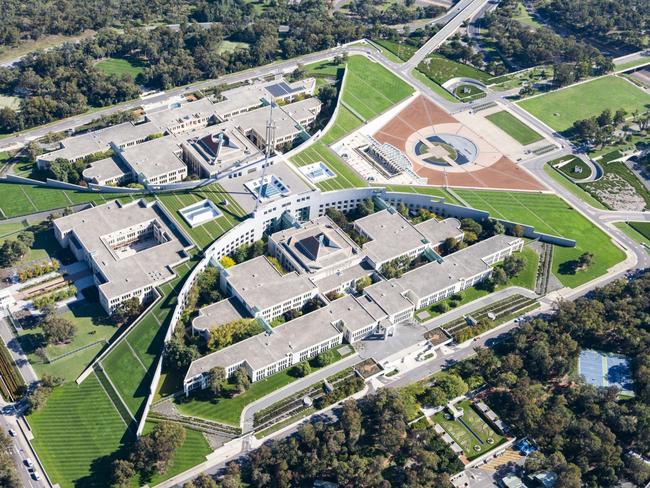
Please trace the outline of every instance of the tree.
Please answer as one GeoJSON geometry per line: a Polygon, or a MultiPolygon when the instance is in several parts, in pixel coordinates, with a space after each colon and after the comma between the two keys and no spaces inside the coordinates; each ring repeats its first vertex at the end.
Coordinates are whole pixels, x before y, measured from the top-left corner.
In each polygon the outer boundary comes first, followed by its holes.
{"type": "Polygon", "coordinates": [[[215,267],[209,266],[198,274],[196,282],[196,286],[198,293],[197,300],[197,304],[199,307],[219,301],[222,297],[219,290],[219,285],[220,279],[219,270],[215,267]]]}
{"type": "Polygon", "coordinates": [[[216,396],[220,396],[223,392],[226,385],[226,375],[225,370],[221,367],[215,367],[210,370],[209,375],[209,390],[216,396]]]}
{"type": "Polygon", "coordinates": [[[168,421],[164,421],[156,424],[150,433],[141,436],[137,442],[131,455],[130,460],[138,471],[148,476],[154,473],[162,474],[165,473],[174,454],[184,443],[186,434],[184,428],[180,425],[176,423],[168,421]]]}
{"type": "Polygon", "coordinates": [[[199,357],[199,353],[195,345],[186,345],[182,338],[174,336],[169,341],[165,343],[163,355],[163,363],[166,370],[185,370],[191,363],[193,361],[199,357]]]}
{"type": "Polygon", "coordinates": [[[518,254],[513,254],[505,257],[503,264],[503,269],[509,279],[518,275],[525,269],[527,262],[526,258],[522,255],[518,254]]]}
{"type": "Polygon", "coordinates": [[[359,278],[356,283],[356,289],[357,293],[361,293],[364,289],[372,284],[372,280],[370,276],[366,276],[359,278]]]}
{"type": "Polygon", "coordinates": [[[127,488],[131,486],[131,482],[136,473],[135,468],[133,463],[124,459],[117,459],[112,463],[111,482],[111,486],[114,488],[127,488]]]}
{"type": "Polygon", "coordinates": [[[525,232],[523,226],[519,224],[515,224],[512,228],[512,235],[516,237],[523,237],[525,232]]]}
{"type": "Polygon", "coordinates": [[[49,312],[41,321],[40,325],[43,330],[46,342],[49,344],[60,344],[70,342],[76,333],[76,326],[73,322],[66,318],[49,312]]]}
{"type": "Polygon", "coordinates": [[[246,319],[242,318],[225,324],[221,324],[211,329],[208,341],[208,349],[215,351],[223,348],[259,333],[263,330],[255,319],[246,319]]]}
{"type": "Polygon", "coordinates": [[[241,367],[234,371],[232,376],[233,384],[235,385],[236,389],[239,394],[243,393],[250,388],[250,380],[246,370],[241,367]]]}
{"type": "Polygon", "coordinates": [[[496,267],[493,271],[491,276],[491,280],[495,286],[507,284],[508,280],[508,276],[507,273],[504,269],[500,267],[496,267]]]}
{"type": "Polygon", "coordinates": [[[590,267],[593,262],[593,254],[589,252],[585,252],[579,256],[578,261],[578,268],[581,269],[586,269],[590,267]]]}
{"type": "Polygon", "coordinates": [[[327,366],[333,363],[337,360],[338,356],[334,350],[330,349],[319,354],[314,358],[314,364],[318,367],[322,367],[327,366]]]}
{"type": "Polygon", "coordinates": [[[476,236],[480,236],[483,232],[483,228],[481,224],[480,224],[475,220],[471,218],[464,218],[461,222],[461,230],[465,231],[466,235],[470,232],[476,236]]]}
{"type": "Polygon", "coordinates": [[[289,372],[290,375],[299,378],[305,377],[311,373],[311,367],[307,361],[302,361],[304,362],[299,363],[291,368],[289,372]]]}
{"type": "Polygon", "coordinates": [[[403,202],[399,202],[397,206],[397,210],[402,216],[407,217],[408,215],[408,209],[404,203],[403,202]]]}
{"type": "Polygon", "coordinates": [[[452,373],[441,373],[435,377],[435,386],[441,389],[446,395],[449,400],[463,395],[468,392],[468,387],[461,377],[452,373]]]}
{"type": "Polygon", "coordinates": [[[229,268],[233,266],[235,266],[236,263],[234,259],[229,256],[223,256],[220,260],[221,265],[225,268],[229,268]]]}
{"type": "Polygon", "coordinates": [[[142,306],[138,297],[132,297],[123,301],[116,306],[111,315],[111,319],[114,324],[118,326],[127,325],[129,324],[139,316],[142,310],[142,306]]]}
{"type": "Polygon", "coordinates": [[[21,231],[17,236],[17,240],[19,241],[27,247],[30,248],[33,246],[35,238],[33,232],[29,231],[21,231]]]}
{"type": "Polygon", "coordinates": [[[0,247],[0,267],[8,267],[13,265],[22,259],[26,254],[29,249],[24,243],[18,240],[10,239],[4,241],[0,247]]]}

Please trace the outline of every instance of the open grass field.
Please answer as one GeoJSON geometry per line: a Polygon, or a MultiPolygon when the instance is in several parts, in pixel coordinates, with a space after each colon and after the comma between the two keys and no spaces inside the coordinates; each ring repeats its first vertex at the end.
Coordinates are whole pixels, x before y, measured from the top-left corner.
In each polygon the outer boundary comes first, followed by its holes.
{"type": "Polygon", "coordinates": [[[28,420],[35,436],[32,442],[50,477],[63,488],[105,487],[110,474],[110,464],[112,457],[124,443],[131,440],[124,423],[94,374],[81,384],[68,383],[54,390],[45,407],[29,416],[28,420]]]}
{"type": "Polygon", "coordinates": [[[119,339],[120,343],[101,361],[105,373],[110,379],[128,408],[132,416],[137,416],[149,392],[149,386],[156,360],[162,349],[166,327],[176,303],[177,292],[180,288],[185,277],[194,265],[194,261],[189,261],[176,268],[177,278],[161,287],[160,292],[164,295],[151,310],[131,329],[127,335],[119,339]]]}
{"type": "Polygon", "coordinates": [[[138,195],[112,194],[104,194],[81,192],[44,187],[33,185],[0,182],[0,193],[2,197],[0,201],[0,218],[9,218],[32,214],[33,213],[65,208],[73,205],[90,202],[100,204],[117,199],[128,201],[138,198],[138,195]]]}
{"type": "Polygon", "coordinates": [[[491,122],[509,135],[522,145],[525,146],[539,141],[543,139],[543,137],[531,128],[508,112],[504,110],[505,111],[496,112],[485,117],[491,122]]]}
{"type": "Polygon", "coordinates": [[[115,326],[110,323],[100,304],[86,301],[69,304],[69,310],[60,315],[70,320],[76,325],[77,329],[73,341],[68,344],[45,346],[41,327],[36,327],[19,331],[19,341],[28,358],[39,376],[46,373],[62,377],[67,381],[73,381],[89,363],[88,356],[92,359],[107,343],[118,330],[115,326]],[[51,360],[91,344],[95,344],[94,346],[49,363],[45,362],[34,353],[40,347],[44,347],[46,355],[51,360]]]}
{"type": "Polygon", "coordinates": [[[318,77],[338,78],[340,74],[342,76],[343,71],[345,68],[343,64],[337,64],[330,60],[326,60],[304,65],[303,69],[311,76],[318,77]]]}
{"type": "Polygon", "coordinates": [[[329,191],[347,188],[362,187],[368,186],[366,182],[351,168],[344,163],[336,154],[320,141],[298,153],[291,158],[291,161],[298,166],[304,166],[315,162],[322,161],[336,174],[336,177],[321,182],[316,184],[322,191],[329,191]]]}
{"type": "Polygon", "coordinates": [[[523,108],[555,130],[560,132],[571,128],[575,121],[599,115],[604,109],[609,109],[613,112],[619,109],[623,109],[630,113],[636,110],[643,112],[648,110],[650,103],[650,96],[629,82],[617,76],[606,76],[595,80],[582,83],[539,96],[527,99],[517,103],[523,108]]]}
{"type": "Polygon", "coordinates": [[[433,91],[447,100],[453,102],[458,102],[457,98],[452,94],[441,86],[432,80],[426,75],[417,69],[414,69],[411,73],[414,77],[431,89],[433,91]]]}
{"type": "Polygon", "coordinates": [[[625,70],[645,65],[650,63],[650,56],[641,56],[639,58],[619,64],[615,65],[615,71],[625,70]]]}
{"type": "Polygon", "coordinates": [[[501,218],[534,226],[537,231],[565,237],[576,241],[576,246],[572,248],[556,246],[553,257],[553,272],[565,286],[576,287],[606,273],[607,269],[624,259],[625,253],[614,245],[606,234],[557,196],[545,194],[522,193],[458,189],[454,191],[471,206],[488,211],[492,217],[501,218]],[[569,269],[571,262],[577,259],[583,252],[592,252],[595,260],[589,269],[572,274],[569,269]]]}
{"type": "Polygon", "coordinates": [[[238,42],[226,40],[222,40],[219,44],[217,48],[217,54],[232,53],[239,50],[245,50],[249,49],[250,45],[245,42],[238,42]]]}
{"type": "Polygon", "coordinates": [[[453,195],[444,188],[432,187],[424,187],[400,185],[389,185],[385,187],[387,191],[411,193],[416,193],[430,195],[434,197],[439,197],[444,198],[447,203],[458,205],[462,205],[453,195]]]}
{"type": "Polygon", "coordinates": [[[161,201],[178,223],[186,232],[200,249],[206,248],[220,236],[243,220],[246,215],[245,211],[217,182],[197,190],[162,193],[157,197],[161,201]],[[220,217],[193,228],[188,225],[178,212],[180,209],[206,198],[212,200],[219,208],[222,213],[220,217]],[[228,205],[223,205],[224,200],[228,200],[228,205]]]}
{"type": "MultiPolygon", "coordinates": [[[[204,461],[206,456],[213,451],[212,450],[202,432],[187,428],[185,430],[186,435],[184,443],[174,454],[165,473],[161,475],[157,474],[148,480],[140,479],[138,484],[135,479],[133,486],[144,486],[146,483],[149,486],[154,486],[181,473],[194,466],[204,461]]],[[[147,433],[151,431],[155,425],[155,421],[146,421],[143,433],[147,433]]]]}
{"type": "Polygon", "coordinates": [[[123,58],[110,58],[97,62],[96,67],[100,70],[109,75],[121,76],[126,74],[132,76],[134,79],[145,70],[146,65],[139,60],[123,58]]]}
{"type": "Polygon", "coordinates": [[[408,61],[418,49],[417,47],[407,44],[400,43],[388,40],[378,39],[373,41],[373,42],[381,47],[383,51],[387,51],[397,57],[398,61],[408,61]]]}
{"type": "Polygon", "coordinates": [[[547,164],[544,166],[544,170],[549,176],[576,196],[595,208],[606,210],[608,209],[601,202],[597,200],[588,192],[562,175],[559,171],[547,164]]]}
{"type": "Polygon", "coordinates": [[[502,443],[505,439],[496,433],[478,414],[471,406],[470,401],[463,401],[456,404],[456,408],[462,409],[464,413],[462,417],[458,420],[448,419],[446,411],[440,412],[434,415],[433,420],[442,426],[463,450],[467,458],[470,460],[480,456],[502,443]],[[480,449],[478,451],[473,448],[478,445],[480,449]],[[487,439],[492,439],[493,443],[488,443],[487,439]]]}
{"type": "Polygon", "coordinates": [[[440,85],[453,78],[459,77],[470,78],[487,84],[492,76],[488,73],[477,69],[471,66],[453,61],[437,54],[434,54],[427,57],[423,62],[419,64],[417,69],[426,75],[432,80],[440,85]]]}
{"type": "Polygon", "coordinates": [[[516,13],[512,18],[518,21],[523,24],[535,28],[539,28],[544,26],[536,21],[530,14],[525,7],[523,3],[517,3],[516,13]]]}
{"type": "Polygon", "coordinates": [[[328,145],[340,139],[349,134],[362,125],[364,121],[359,118],[345,106],[341,105],[338,109],[334,123],[327,132],[320,139],[324,144],[328,145]]]}
{"type": "Polygon", "coordinates": [[[353,56],[348,59],[345,85],[340,98],[366,120],[372,119],[407,97],[413,92],[413,88],[403,80],[395,75],[378,63],[373,62],[363,56],[353,56]]]}

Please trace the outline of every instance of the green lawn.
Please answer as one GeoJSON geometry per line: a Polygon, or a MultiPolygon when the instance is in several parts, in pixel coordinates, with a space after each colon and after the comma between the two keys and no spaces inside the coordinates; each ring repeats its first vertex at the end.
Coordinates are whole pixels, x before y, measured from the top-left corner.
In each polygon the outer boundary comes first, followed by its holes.
{"type": "Polygon", "coordinates": [[[535,226],[537,231],[565,237],[576,241],[576,248],[556,246],[553,258],[553,272],[565,286],[576,287],[606,273],[607,269],[624,259],[626,254],[611,242],[607,235],[556,195],[458,189],[454,191],[471,206],[488,211],[492,216],[535,226]],[[585,252],[592,252],[595,260],[589,269],[572,274],[569,270],[571,262],[585,252]]]}
{"type": "MultiPolygon", "coordinates": [[[[212,450],[202,432],[187,428],[185,428],[186,437],[184,442],[180,448],[175,452],[169,464],[167,471],[163,474],[156,474],[150,479],[140,479],[138,484],[134,479],[133,486],[144,486],[146,483],[149,486],[154,486],[179,474],[205,461],[207,456],[212,450]]],[[[147,420],[143,432],[145,434],[151,431],[157,422],[147,420]]]]}
{"type": "Polygon", "coordinates": [[[523,24],[536,28],[542,27],[543,25],[533,19],[526,9],[522,2],[517,4],[516,14],[512,18],[518,21],[523,24]]]}
{"type": "Polygon", "coordinates": [[[419,64],[417,69],[426,75],[432,80],[440,85],[453,78],[459,77],[470,78],[484,83],[488,83],[491,77],[489,73],[479,70],[471,66],[453,61],[437,54],[434,54],[427,57],[423,62],[419,64]]]}
{"type": "Polygon", "coordinates": [[[650,56],[643,56],[639,58],[631,61],[615,65],[615,71],[618,71],[628,69],[645,65],[650,63],[650,56]]]}
{"type": "Polygon", "coordinates": [[[544,166],[544,171],[553,179],[583,201],[595,208],[603,210],[608,210],[601,202],[597,200],[588,192],[583,189],[579,186],[568,179],[555,169],[548,164],[544,166]]]}
{"type": "Polygon", "coordinates": [[[135,418],[149,393],[149,387],[156,360],[161,351],[168,322],[176,302],[176,295],[182,284],[183,280],[195,263],[191,260],[174,269],[178,276],[172,281],[159,288],[164,297],[129,331],[125,337],[120,338],[120,343],[101,361],[105,372],[135,418]]]}
{"type": "Polygon", "coordinates": [[[132,76],[134,79],[145,70],[146,64],[138,60],[123,58],[110,58],[98,62],[95,66],[106,74],[111,75],[121,76],[126,74],[132,76]]]}
{"type": "Polygon", "coordinates": [[[347,63],[347,71],[344,89],[340,99],[366,120],[372,119],[410,95],[414,91],[411,86],[378,63],[374,62],[363,56],[351,56],[347,63]]]}
{"type": "Polygon", "coordinates": [[[458,103],[458,99],[452,94],[441,86],[432,80],[426,75],[417,69],[414,69],[411,73],[413,76],[445,100],[458,103]]]}
{"type": "Polygon", "coordinates": [[[460,100],[465,101],[477,100],[486,96],[485,92],[479,88],[473,85],[466,84],[462,84],[457,87],[454,91],[455,96],[459,98],[460,100]]]}
{"type": "Polygon", "coordinates": [[[637,109],[642,112],[646,111],[650,102],[650,96],[629,82],[617,76],[607,76],[598,79],[566,88],[518,102],[520,106],[555,130],[564,131],[571,128],[575,121],[599,115],[604,109],[609,109],[613,112],[621,108],[630,113],[637,109]]]}
{"type": "Polygon", "coordinates": [[[250,44],[243,42],[235,42],[227,40],[222,40],[219,44],[216,50],[217,54],[231,53],[235,52],[239,50],[249,50],[250,44]]]}
{"type": "Polygon", "coordinates": [[[65,208],[73,205],[90,202],[100,204],[117,199],[128,201],[138,198],[138,195],[108,194],[81,192],[44,187],[34,185],[0,182],[0,194],[4,195],[0,203],[0,218],[9,218],[32,214],[33,213],[65,208]]]}
{"type": "Polygon", "coordinates": [[[55,389],[45,407],[29,416],[28,420],[35,437],[32,442],[50,477],[63,488],[105,487],[110,474],[110,461],[123,444],[131,440],[124,423],[93,373],[83,384],[69,383],[55,389]]]}
{"type": "Polygon", "coordinates": [[[25,226],[24,221],[20,223],[10,224],[0,224],[0,244],[2,244],[5,240],[14,239],[20,231],[25,230],[32,232],[34,235],[34,242],[26,254],[21,261],[19,265],[26,265],[34,261],[55,258],[61,260],[65,252],[60,246],[54,235],[54,233],[47,224],[47,222],[37,223],[25,226]],[[6,229],[3,233],[2,229],[6,229]],[[13,233],[10,229],[14,229],[13,233]]]}
{"type": "Polygon", "coordinates": [[[539,141],[543,139],[543,137],[531,128],[510,113],[504,110],[486,116],[486,118],[521,144],[525,146],[539,141]]]}
{"type": "MultiPolygon", "coordinates": [[[[613,224],[623,232],[629,237],[638,243],[650,246],[650,227],[649,223],[645,222],[617,222],[613,224]],[[642,230],[647,234],[645,235],[642,233],[638,230],[642,230]]],[[[650,249],[646,248],[649,253],[650,249]]]]}
{"type": "Polygon", "coordinates": [[[526,260],[526,266],[522,272],[518,275],[509,279],[507,286],[518,286],[533,290],[535,289],[538,267],[540,258],[538,253],[528,246],[525,246],[521,252],[521,254],[526,260]]]}
{"type": "Polygon", "coordinates": [[[415,193],[431,195],[431,196],[444,198],[446,203],[449,203],[457,205],[462,205],[453,195],[444,188],[432,187],[419,187],[415,186],[393,185],[389,185],[385,187],[387,191],[398,192],[415,193]]]}
{"type": "Polygon", "coordinates": [[[447,411],[437,413],[433,416],[433,420],[444,428],[449,434],[463,450],[467,458],[470,460],[480,456],[504,442],[505,438],[497,434],[478,414],[472,407],[470,402],[466,400],[456,404],[456,408],[463,409],[464,415],[460,418],[471,428],[471,432],[460,420],[447,419],[447,411]],[[481,447],[477,452],[473,447],[477,445],[481,447]],[[493,444],[488,444],[487,439],[493,439],[493,444]],[[478,440],[472,433],[478,436],[478,440]]]}
{"type": "Polygon", "coordinates": [[[362,187],[368,186],[366,181],[351,168],[346,164],[330,149],[320,140],[306,149],[298,153],[291,158],[291,161],[298,166],[304,166],[315,162],[322,161],[337,175],[335,177],[316,184],[322,191],[329,191],[347,188],[362,187]]]}
{"type": "Polygon", "coordinates": [[[70,320],[78,327],[73,341],[68,344],[44,346],[41,327],[37,327],[20,331],[19,341],[38,375],[41,376],[46,373],[62,377],[67,381],[74,381],[95,356],[117,332],[117,328],[111,324],[101,306],[95,302],[84,301],[68,305],[70,310],[60,315],[70,320]],[[98,343],[93,346],[50,363],[46,363],[34,352],[40,347],[45,347],[46,356],[51,360],[93,343],[98,343]]]}
{"type": "Polygon", "coordinates": [[[569,162],[560,167],[556,168],[559,171],[571,178],[580,179],[588,178],[592,172],[591,168],[583,161],[577,157],[565,157],[548,163],[552,165],[569,160],[569,162]]]}
{"type": "MultiPolygon", "coordinates": [[[[21,231],[26,229],[26,225],[22,222],[15,223],[8,223],[0,224],[0,239],[2,239],[13,238],[21,231]]],[[[0,244],[2,241],[0,240],[0,244]]]]}
{"type": "Polygon", "coordinates": [[[217,182],[197,190],[162,193],[158,195],[158,199],[162,202],[169,212],[192,239],[200,249],[206,248],[219,237],[242,221],[246,215],[245,211],[232,196],[227,193],[217,182]],[[222,212],[221,216],[213,220],[192,228],[188,225],[178,212],[181,209],[206,198],[212,200],[222,212]],[[223,205],[223,201],[228,201],[228,205],[223,205]]]}
{"type": "Polygon", "coordinates": [[[342,64],[337,64],[330,60],[326,60],[318,62],[304,65],[303,69],[310,75],[316,77],[320,77],[336,78],[340,76],[345,68],[342,64]]]}
{"type": "Polygon", "coordinates": [[[418,49],[417,47],[407,44],[400,43],[388,40],[379,39],[372,41],[376,44],[383,48],[382,52],[387,51],[397,57],[397,61],[408,61],[418,49]]]}
{"type": "Polygon", "coordinates": [[[360,119],[345,106],[341,105],[338,109],[334,124],[330,128],[321,138],[321,142],[328,145],[340,139],[349,134],[362,125],[364,121],[360,119]]]}

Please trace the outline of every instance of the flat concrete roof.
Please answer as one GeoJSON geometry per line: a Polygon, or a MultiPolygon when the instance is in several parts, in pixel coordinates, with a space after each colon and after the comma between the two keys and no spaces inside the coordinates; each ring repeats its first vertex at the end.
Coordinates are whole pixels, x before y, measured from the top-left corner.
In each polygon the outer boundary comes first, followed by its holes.
{"type": "Polygon", "coordinates": [[[396,211],[385,209],[357,220],[353,223],[366,234],[370,236],[372,240],[364,244],[362,248],[376,264],[393,258],[414,249],[424,246],[426,237],[418,231],[409,221],[396,211]]]}
{"type": "Polygon", "coordinates": [[[322,292],[326,293],[338,287],[343,283],[346,283],[363,277],[372,275],[374,271],[372,267],[364,260],[359,264],[346,268],[335,273],[321,278],[316,278],[314,281],[318,287],[322,292]]]}
{"type": "Polygon", "coordinates": [[[218,327],[243,318],[252,318],[244,312],[243,307],[239,304],[235,298],[228,298],[199,309],[199,314],[192,322],[192,326],[198,330],[205,330],[209,331],[218,327]]]}
{"type": "MultiPolygon", "coordinates": [[[[275,138],[278,139],[301,132],[298,122],[316,115],[321,105],[320,99],[313,97],[304,100],[281,106],[275,106],[273,109],[273,122],[275,126],[275,138]]],[[[232,117],[232,122],[246,132],[253,130],[258,134],[264,137],[266,133],[266,129],[270,115],[271,107],[269,105],[232,117]]]]}
{"type": "Polygon", "coordinates": [[[317,310],[274,328],[272,334],[265,332],[244,340],[194,361],[186,374],[186,378],[191,378],[199,374],[207,372],[216,366],[225,368],[245,360],[253,370],[258,370],[283,359],[289,354],[301,351],[337,336],[341,333],[337,328],[333,326],[331,322],[342,318],[339,313],[332,313],[324,308],[317,310]]]}
{"type": "Polygon", "coordinates": [[[291,228],[274,233],[270,238],[299,266],[302,272],[315,273],[342,263],[360,253],[360,249],[348,235],[344,232],[327,216],[323,216],[305,223],[299,228],[291,228]]]}
{"type": "Polygon", "coordinates": [[[174,276],[171,267],[187,259],[185,250],[191,246],[184,246],[178,236],[168,224],[168,218],[157,202],[147,204],[143,199],[122,206],[117,200],[57,219],[53,223],[63,234],[72,231],[77,241],[90,256],[108,282],[98,285],[107,297],[115,297],[150,284],[166,281],[174,276]],[[112,233],[155,220],[167,237],[168,241],[128,255],[120,255],[108,245],[104,237],[112,233]]]}
{"type": "Polygon", "coordinates": [[[149,179],[177,170],[182,170],[187,167],[179,157],[182,151],[178,144],[180,141],[173,135],[162,137],[127,148],[121,151],[120,155],[136,174],[142,174],[145,178],[149,179]]]}
{"type": "Polygon", "coordinates": [[[463,231],[460,228],[460,220],[453,218],[449,218],[439,221],[433,218],[415,225],[415,228],[422,234],[435,246],[443,242],[450,237],[458,237],[463,235],[463,231]]]}
{"type": "Polygon", "coordinates": [[[117,156],[112,156],[114,157],[99,160],[92,163],[82,172],[83,178],[91,180],[96,180],[100,182],[110,178],[117,178],[132,172],[123,162],[121,162],[117,156]]]}
{"type": "Polygon", "coordinates": [[[52,161],[58,158],[71,159],[76,159],[91,154],[109,149],[111,142],[118,146],[120,146],[129,142],[143,139],[150,135],[154,134],[158,131],[156,126],[148,122],[135,125],[131,122],[127,122],[79,135],[66,138],[61,141],[63,148],[38,157],[41,160],[52,161]]]}
{"type": "Polygon", "coordinates": [[[367,295],[385,311],[389,316],[403,311],[415,305],[403,295],[406,291],[396,279],[392,279],[387,281],[381,281],[369,286],[364,289],[364,293],[367,295]]]}
{"type": "Polygon", "coordinates": [[[162,130],[167,130],[167,128],[192,119],[198,119],[213,116],[215,112],[214,106],[207,97],[192,102],[176,103],[162,107],[157,107],[150,111],[146,112],[146,118],[162,130]]]}
{"type": "Polygon", "coordinates": [[[299,275],[294,272],[282,274],[273,266],[265,256],[260,256],[232,267],[227,270],[228,275],[227,279],[229,284],[237,291],[245,303],[252,307],[256,307],[261,310],[316,289],[315,285],[304,275],[299,275]]]}

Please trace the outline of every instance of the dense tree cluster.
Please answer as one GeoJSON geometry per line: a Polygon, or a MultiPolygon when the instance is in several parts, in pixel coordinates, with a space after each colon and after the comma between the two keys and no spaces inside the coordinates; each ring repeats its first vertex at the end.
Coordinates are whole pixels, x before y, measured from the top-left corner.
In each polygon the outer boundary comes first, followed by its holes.
{"type": "MultiPolygon", "coordinates": [[[[332,14],[325,3],[319,0],[305,0],[297,6],[282,2],[260,14],[254,12],[252,5],[241,0],[215,3],[197,2],[191,15],[193,20],[216,22],[209,29],[193,24],[183,24],[179,31],[163,26],[152,29],[127,29],[120,31],[110,28],[101,29],[94,37],[47,51],[29,54],[13,68],[0,68],[0,93],[22,96],[20,111],[6,107],[0,110],[0,133],[12,132],[83,112],[90,107],[101,107],[134,98],[139,94],[138,82],[153,88],[165,89],[205,78],[215,78],[224,74],[267,63],[279,58],[288,58],[331,47],[363,37],[366,32],[365,22],[336,13],[332,14]],[[109,57],[131,57],[147,66],[136,81],[129,75],[108,75],[95,66],[96,61],[109,57]],[[219,53],[218,46],[225,38],[248,43],[251,48],[219,53]],[[278,27],[284,24],[292,26],[289,32],[280,36],[278,27]]],[[[78,11],[93,11],[85,3],[78,11]]],[[[152,10],[142,7],[143,16],[152,10]]],[[[118,2],[117,8],[131,9],[118,2]]]]}
{"type": "Polygon", "coordinates": [[[556,471],[560,477],[559,485],[569,487],[590,486],[615,486],[619,480],[627,479],[642,487],[650,478],[650,467],[641,463],[633,453],[646,454],[650,449],[650,305],[647,297],[650,292],[650,271],[631,281],[617,281],[594,292],[592,297],[559,303],[556,313],[549,318],[525,323],[497,345],[495,350],[479,349],[473,359],[458,364],[457,370],[468,383],[488,382],[494,388],[487,401],[513,428],[517,435],[533,437],[541,448],[538,465],[556,471]],[[582,347],[625,354],[631,358],[636,397],[619,401],[616,388],[597,388],[581,383],[575,376],[578,355],[582,347]]]}
{"type": "Polygon", "coordinates": [[[41,409],[46,403],[54,388],[58,387],[63,383],[63,379],[52,375],[44,374],[41,379],[40,383],[36,387],[31,390],[27,396],[27,408],[30,413],[41,409]]]}
{"type": "Polygon", "coordinates": [[[32,232],[24,231],[18,234],[15,238],[7,238],[0,246],[0,267],[8,267],[14,265],[22,259],[28,252],[34,241],[34,235],[32,232]]]}
{"type": "Polygon", "coordinates": [[[570,36],[561,36],[549,28],[543,27],[533,29],[512,18],[514,2],[505,2],[504,6],[487,15],[484,20],[488,37],[493,40],[500,53],[508,59],[519,68],[524,68],[548,64],[553,64],[555,68],[555,82],[559,87],[569,84],[589,76],[605,74],[613,69],[613,64],[611,60],[600,53],[597,49],[570,36]]]}
{"type": "Polygon", "coordinates": [[[539,11],[553,22],[581,37],[592,38],[606,43],[619,42],[637,50],[647,47],[647,39],[650,29],[650,3],[645,0],[627,0],[623,1],[603,0],[552,0],[547,2],[539,2],[539,11]]]}
{"type": "Polygon", "coordinates": [[[388,389],[381,389],[377,394],[358,402],[351,400],[345,402],[338,421],[330,424],[320,423],[305,425],[295,437],[266,444],[251,454],[244,469],[246,482],[255,488],[270,487],[311,486],[316,479],[327,480],[337,483],[341,486],[372,487],[408,486],[413,488],[434,486],[441,487],[450,486],[448,474],[461,470],[461,465],[457,458],[435,434],[430,426],[409,426],[404,402],[399,393],[388,389]]]}
{"type": "Polygon", "coordinates": [[[382,0],[353,0],[350,4],[349,8],[352,13],[362,19],[366,19],[374,24],[378,23],[391,25],[405,23],[418,19],[427,18],[434,18],[444,13],[445,9],[437,5],[415,6],[415,0],[405,0],[402,2],[390,2],[386,8],[382,0]]]}

